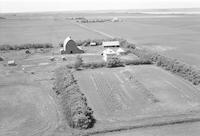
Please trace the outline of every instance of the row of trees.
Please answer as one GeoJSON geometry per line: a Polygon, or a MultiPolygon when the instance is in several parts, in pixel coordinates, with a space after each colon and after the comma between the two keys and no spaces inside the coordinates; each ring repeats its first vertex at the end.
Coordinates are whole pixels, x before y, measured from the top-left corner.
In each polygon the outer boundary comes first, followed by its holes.
{"type": "Polygon", "coordinates": [[[88,68],[92,69],[97,68],[108,67],[106,68],[118,67],[122,67],[126,65],[139,65],[148,64],[152,64],[152,61],[148,59],[141,59],[127,60],[123,60],[123,62],[120,58],[116,57],[109,57],[107,61],[105,63],[104,61],[100,62],[93,62],[85,63],[80,55],[79,54],[76,58],[75,63],[71,65],[67,65],[68,68],[73,68],[77,70],[80,70],[82,68],[88,68]]]}
{"type": "Polygon", "coordinates": [[[87,106],[87,101],[85,96],[80,90],[76,80],[75,80],[73,75],[70,70],[69,71],[66,67],[62,67],[56,70],[55,79],[54,88],[53,88],[60,99],[59,99],[61,106],[63,110],[64,115],[69,126],[73,128],[84,129],[90,128],[94,125],[95,121],[95,120],[93,117],[93,112],[91,108],[87,106]]]}
{"type": "Polygon", "coordinates": [[[25,44],[16,45],[6,44],[0,45],[0,50],[16,50],[31,49],[46,48],[53,48],[53,44],[49,43],[27,43],[25,44]]]}

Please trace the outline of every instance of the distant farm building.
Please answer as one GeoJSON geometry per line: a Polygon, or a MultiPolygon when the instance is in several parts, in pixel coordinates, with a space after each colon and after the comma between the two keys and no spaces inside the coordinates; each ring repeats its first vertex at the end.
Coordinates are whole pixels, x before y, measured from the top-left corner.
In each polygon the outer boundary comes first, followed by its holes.
{"type": "Polygon", "coordinates": [[[9,62],[8,60],[8,65],[11,66],[16,66],[17,65],[14,60],[10,60],[9,62]]]}
{"type": "Polygon", "coordinates": [[[102,46],[105,47],[120,47],[120,42],[118,41],[105,41],[107,42],[102,42],[102,46]]]}
{"type": "Polygon", "coordinates": [[[112,22],[119,22],[119,19],[116,17],[115,16],[112,20],[112,22]]]}
{"type": "Polygon", "coordinates": [[[109,48],[105,50],[104,50],[102,54],[103,55],[103,59],[106,61],[107,61],[109,57],[113,57],[117,56],[116,52],[109,48]]]}
{"type": "Polygon", "coordinates": [[[90,42],[90,46],[96,46],[98,44],[95,42],[90,42]]]}
{"type": "Polygon", "coordinates": [[[63,49],[59,50],[61,51],[61,54],[70,54],[83,53],[84,51],[79,48],[76,44],[75,41],[72,40],[71,37],[68,37],[64,40],[63,49]]]}

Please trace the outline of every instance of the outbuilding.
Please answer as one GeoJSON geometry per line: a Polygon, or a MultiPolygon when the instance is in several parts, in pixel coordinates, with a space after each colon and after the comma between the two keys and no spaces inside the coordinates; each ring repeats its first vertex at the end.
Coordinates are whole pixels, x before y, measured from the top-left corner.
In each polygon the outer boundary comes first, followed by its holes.
{"type": "Polygon", "coordinates": [[[71,39],[71,37],[67,37],[64,41],[63,46],[63,50],[61,50],[61,54],[70,54],[83,53],[84,51],[78,48],[74,40],[71,39]]]}
{"type": "Polygon", "coordinates": [[[90,42],[90,46],[96,46],[98,44],[95,42],[90,42]]]}
{"type": "Polygon", "coordinates": [[[119,22],[119,19],[116,17],[115,16],[112,20],[112,22],[119,22]]]}
{"type": "Polygon", "coordinates": [[[107,42],[102,42],[102,46],[105,47],[120,47],[120,42],[118,41],[105,41],[107,42]]]}

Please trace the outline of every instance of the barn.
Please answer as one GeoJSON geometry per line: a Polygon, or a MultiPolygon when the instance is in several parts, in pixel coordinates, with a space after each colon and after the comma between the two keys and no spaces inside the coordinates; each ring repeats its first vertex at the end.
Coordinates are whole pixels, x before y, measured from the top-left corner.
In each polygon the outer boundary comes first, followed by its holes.
{"type": "Polygon", "coordinates": [[[119,47],[120,46],[120,42],[118,41],[105,41],[107,42],[102,42],[102,46],[105,47],[119,47]]]}
{"type": "Polygon", "coordinates": [[[74,40],[71,39],[71,37],[67,37],[64,41],[63,46],[63,50],[61,50],[61,54],[70,54],[83,53],[84,51],[77,47],[77,46],[74,40]]]}

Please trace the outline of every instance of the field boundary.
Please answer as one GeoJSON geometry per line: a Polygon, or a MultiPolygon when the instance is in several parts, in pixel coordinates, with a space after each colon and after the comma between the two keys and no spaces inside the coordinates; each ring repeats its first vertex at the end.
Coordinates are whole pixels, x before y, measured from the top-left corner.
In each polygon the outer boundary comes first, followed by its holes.
{"type": "MultiPolygon", "coordinates": [[[[199,111],[192,114],[186,114],[170,115],[166,116],[154,117],[144,119],[136,120],[135,122],[131,123],[129,122],[125,124],[121,123],[123,124],[121,126],[117,126],[117,124],[113,124],[112,127],[106,127],[102,129],[98,129],[85,132],[81,133],[82,136],[94,135],[99,134],[104,134],[114,132],[118,132],[130,130],[142,128],[154,127],[163,126],[179,124],[188,123],[196,122],[200,122],[200,118],[199,113],[200,113],[199,111]]],[[[78,136],[80,134],[76,135],[78,136]]]]}

